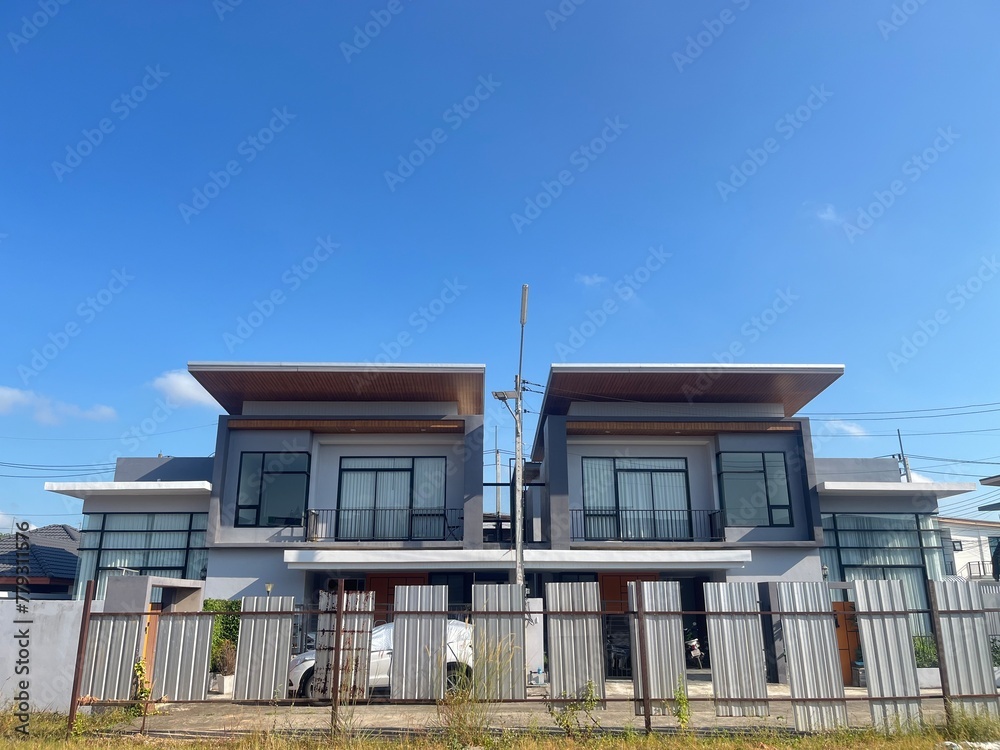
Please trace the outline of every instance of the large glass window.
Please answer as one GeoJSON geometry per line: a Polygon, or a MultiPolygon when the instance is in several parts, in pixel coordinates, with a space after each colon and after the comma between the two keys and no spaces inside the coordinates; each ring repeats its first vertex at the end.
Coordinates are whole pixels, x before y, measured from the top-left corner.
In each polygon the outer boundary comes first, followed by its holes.
{"type": "Polygon", "coordinates": [[[80,540],[79,565],[75,596],[82,597],[88,580],[95,579],[97,599],[104,599],[108,577],[115,575],[153,575],[171,578],[205,580],[208,555],[205,539],[208,513],[109,513],[105,514],[87,514],[80,540]]]}
{"type": "Polygon", "coordinates": [[[584,533],[587,539],[677,540],[692,538],[692,532],[686,458],[583,458],[584,533]]]}
{"type": "Polygon", "coordinates": [[[341,461],[340,482],[337,516],[337,539],[444,539],[446,528],[445,506],[446,490],[446,457],[343,457],[341,461]]]}
{"type": "MultiPolygon", "coordinates": [[[[855,514],[823,514],[824,546],[820,551],[828,579],[835,581],[874,580],[900,580],[908,608],[919,610],[928,609],[927,580],[941,580],[945,572],[941,533],[936,518],[927,514],[885,513],[855,514]]],[[[911,614],[911,624],[916,634],[930,633],[930,623],[928,614],[911,614]]]]}
{"type": "Polygon", "coordinates": [[[309,481],[309,454],[304,452],[245,452],[241,454],[235,526],[281,527],[302,526],[306,507],[309,481]]]}
{"type": "Polygon", "coordinates": [[[793,523],[788,479],[784,452],[724,452],[718,454],[720,492],[725,510],[727,525],[740,527],[755,526],[789,526],[793,523]]]}

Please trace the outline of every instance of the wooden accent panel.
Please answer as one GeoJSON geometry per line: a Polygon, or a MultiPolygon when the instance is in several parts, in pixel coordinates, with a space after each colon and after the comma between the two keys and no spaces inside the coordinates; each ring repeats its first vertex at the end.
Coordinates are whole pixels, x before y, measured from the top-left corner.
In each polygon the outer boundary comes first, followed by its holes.
{"type": "Polygon", "coordinates": [[[366,591],[372,591],[375,595],[374,611],[376,625],[391,621],[394,604],[395,587],[399,585],[428,585],[428,572],[415,572],[406,574],[368,574],[366,582],[366,591]]]}
{"type": "Polygon", "coordinates": [[[605,435],[618,436],[623,435],[646,436],[699,435],[711,435],[724,432],[791,432],[796,433],[800,431],[799,422],[689,422],[645,421],[587,421],[566,421],[566,435],[605,435]]]}
{"type": "Polygon", "coordinates": [[[656,581],[660,579],[656,572],[637,572],[635,573],[599,573],[599,582],[601,594],[602,609],[610,612],[625,613],[628,608],[628,583],[632,581],[656,581]]]}
{"type": "Polygon", "coordinates": [[[404,434],[417,433],[440,434],[465,434],[465,420],[384,420],[334,419],[279,419],[263,418],[261,419],[233,419],[228,423],[231,430],[308,430],[316,433],[343,434],[355,433],[360,434],[404,434]]]}

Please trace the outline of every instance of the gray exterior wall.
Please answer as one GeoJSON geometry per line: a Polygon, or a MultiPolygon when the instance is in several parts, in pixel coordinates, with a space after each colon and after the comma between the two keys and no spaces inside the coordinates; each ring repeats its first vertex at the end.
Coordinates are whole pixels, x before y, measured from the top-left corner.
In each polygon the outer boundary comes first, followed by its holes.
{"type": "Polygon", "coordinates": [[[888,458],[815,458],[815,464],[816,482],[892,482],[897,483],[901,481],[898,462],[894,459],[888,458]]]}
{"type": "Polygon", "coordinates": [[[199,495],[174,495],[167,497],[152,495],[119,496],[113,497],[88,497],[83,501],[82,514],[109,513],[168,513],[172,512],[189,513],[204,513],[209,511],[209,498],[204,494],[199,495]]]}
{"type": "Polygon", "coordinates": [[[117,459],[114,477],[114,481],[119,482],[182,481],[212,481],[214,457],[167,457],[121,457],[117,459]]]}
{"type": "Polygon", "coordinates": [[[297,603],[302,603],[306,594],[306,572],[288,569],[283,558],[283,548],[272,549],[256,547],[247,549],[231,548],[215,548],[210,551],[205,592],[205,598],[235,599],[244,596],[266,596],[265,583],[274,583],[271,596],[294,596],[297,603]]]}
{"type": "Polygon", "coordinates": [[[742,568],[727,571],[726,581],[774,581],[778,580],[795,581],[822,581],[822,564],[818,550],[797,548],[787,549],[754,547],[752,551],[752,560],[742,568]]]}
{"type": "Polygon", "coordinates": [[[936,513],[938,509],[937,498],[932,495],[916,493],[890,498],[870,496],[848,497],[840,497],[824,496],[821,492],[820,497],[821,513],[936,513]]]}

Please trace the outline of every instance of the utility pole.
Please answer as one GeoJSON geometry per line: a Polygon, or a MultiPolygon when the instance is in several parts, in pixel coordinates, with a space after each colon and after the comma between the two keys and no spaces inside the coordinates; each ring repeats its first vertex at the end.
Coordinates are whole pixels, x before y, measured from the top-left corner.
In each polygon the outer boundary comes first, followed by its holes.
{"type": "Polygon", "coordinates": [[[907,457],[904,451],[901,435],[901,431],[897,428],[897,433],[900,449],[900,457],[903,464],[904,472],[907,482],[912,484],[912,477],[907,457]]]}
{"type": "Polygon", "coordinates": [[[515,528],[515,583],[523,585],[525,581],[524,572],[523,547],[523,516],[524,512],[523,493],[523,381],[522,377],[523,365],[524,331],[527,318],[528,290],[528,284],[522,285],[520,321],[521,330],[520,335],[519,361],[518,372],[515,383],[516,388],[515,433],[515,501],[516,505],[515,528]]]}
{"type": "Polygon", "coordinates": [[[496,541],[499,542],[501,538],[501,532],[502,526],[501,522],[502,498],[502,488],[499,486],[502,480],[501,462],[501,458],[498,440],[498,426],[495,426],[495,481],[497,485],[495,488],[495,504],[496,512],[495,527],[497,535],[496,541]]]}

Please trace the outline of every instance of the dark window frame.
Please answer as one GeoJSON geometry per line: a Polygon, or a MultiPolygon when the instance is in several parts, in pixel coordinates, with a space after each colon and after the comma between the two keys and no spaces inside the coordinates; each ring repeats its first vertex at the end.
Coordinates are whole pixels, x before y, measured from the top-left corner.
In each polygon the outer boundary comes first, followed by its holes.
{"type": "Polygon", "coordinates": [[[716,452],[717,480],[721,506],[727,527],[742,528],[790,528],[795,526],[794,502],[792,493],[786,452],[769,450],[755,451],[739,451],[728,450],[716,452]],[[741,519],[731,519],[726,499],[724,476],[728,474],[758,474],[763,473],[764,480],[765,506],[767,510],[767,523],[748,523],[741,519]],[[771,490],[767,475],[767,463],[765,457],[769,454],[781,456],[784,470],[785,489],[789,504],[772,506],[770,498],[771,490]],[[722,456],[727,454],[757,455],[761,457],[762,472],[752,471],[722,471],[722,456]],[[788,523],[774,523],[772,512],[774,508],[788,510],[788,523]]]}
{"type": "MultiPolygon", "coordinates": [[[[442,487],[443,502],[437,513],[424,512],[415,514],[419,516],[432,516],[440,514],[442,518],[443,535],[440,539],[447,537],[448,481],[448,455],[427,455],[393,456],[382,455],[368,456],[345,456],[341,455],[338,468],[337,510],[334,535],[337,540],[341,540],[341,502],[344,473],[375,473],[375,497],[378,493],[378,473],[405,472],[409,473],[409,485],[407,513],[408,525],[405,537],[397,537],[385,538],[386,541],[413,540],[414,500],[414,460],[419,459],[436,459],[444,462],[443,472],[444,480],[442,487]],[[380,468],[344,468],[343,463],[345,459],[386,460],[395,460],[406,459],[410,461],[410,467],[380,468]]],[[[375,536],[375,513],[377,509],[373,504],[371,508],[372,514],[372,527],[369,537],[345,537],[344,540],[377,541],[383,538],[375,536]]],[[[439,539],[419,536],[419,540],[435,541],[439,539]]],[[[421,511],[429,511],[431,508],[420,508],[421,511]]]]}
{"type": "Polygon", "coordinates": [[[241,451],[237,474],[236,501],[234,513],[234,527],[241,528],[295,528],[303,526],[308,508],[311,468],[311,454],[307,451],[272,451],[254,450],[256,451],[241,451]],[[295,525],[286,524],[276,525],[267,524],[261,525],[260,512],[266,478],[270,475],[299,475],[305,477],[305,491],[303,499],[303,511],[299,523],[295,525]],[[240,503],[242,485],[244,461],[248,455],[261,455],[261,468],[258,481],[256,504],[240,503]],[[305,455],[307,467],[305,471],[267,471],[268,456],[280,456],[283,455],[305,455]],[[254,523],[243,523],[240,519],[241,511],[255,509],[254,523]]]}
{"type": "MultiPolygon", "coordinates": [[[[646,473],[683,474],[684,478],[687,508],[682,511],[687,513],[688,537],[693,537],[694,530],[691,503],[691,493],[688,457],[678,456],[581,456],[581,490],[584,519],[584,534],[587,539],[592,539],[586,532],[588,517],[615,518],[615,536],[606,538],[617,540],[643,541],[643,539],[634,539],[622,536],[622,521],[618,479],[619,473],[646,473]],[[587,507],[586,478],[584,463],[589,460],[612,460],[613,484],[615,505],[613,509],[591,509],[587,507]],[[649,460],[682,461],[684,469],[646,469],[618,468],[619,459],[634,460],[649,460]]],[[[593,537],[596,542],[603,537],[593,537]]],[[[652,476],[649,481],[652,485],[652,476]]]]}

